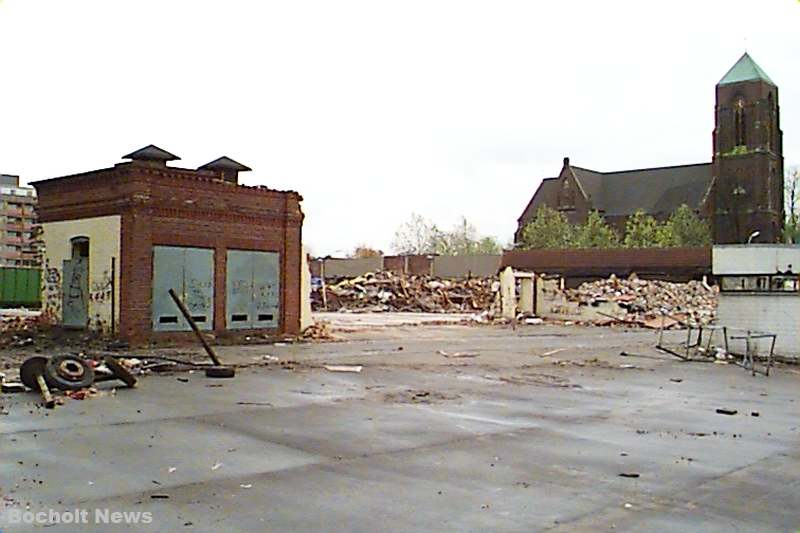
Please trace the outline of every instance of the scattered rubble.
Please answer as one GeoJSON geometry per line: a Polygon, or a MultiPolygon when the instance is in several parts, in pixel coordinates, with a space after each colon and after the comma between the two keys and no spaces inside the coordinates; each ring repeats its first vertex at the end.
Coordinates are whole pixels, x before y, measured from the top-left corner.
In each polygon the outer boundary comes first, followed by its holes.
{"type": "Polygon", "coordinates": [[[613,276],[607,279],[584,283],[575,289],[566,289],[564,293],[568,301],[588,306],[597,306],[604,302],[614,302],[624,314],[611,316],[598,313],[614,321],[634,324],[655,329],[663,327],[668,329],[690,323],[705,325],[711,323],[715,317],[719,290],[700,281],[690,281],[686,283],[678,283],[656,280],[643,280],[632,274],[629,278],[624,279],[613,276]]]}
{"type": "MultiPolygon", "coordinates": [[[[327,310],[334,311],[378,312],[396,311],[405,312],[450,313],[477,312],[499,309],[499,282],[494,278],[473,278],[457,280],[449,280],[428,276],[418,276],[394,273],[390,271],[380,271],[326,285],[327,310]]],[[[315,291],[312,300],[313,310],[323,310],[324,306],[320,291],[315,291]]]]}
{"type": "Polygon", "coordinates": [[[447,358],[473,358],[478,356],[478,353],[462,352],[448,352],[444,350],[439,350],[438,353],[440,355],[447,358]]]}
{"type": "Polygon", "coordinates": [[[320,321],[318,320],[303,330],[302,335],[303,339],[316,342],[327,341],[340,341],[341,339],[333,334],[329,323],[325,321],[320,321]]]}
{"type": "Polygon", "coordinates": [[[339,372],[360,373],[364,367],[361,365],[324,365],[325,369],[332,372],[339,372]]]}

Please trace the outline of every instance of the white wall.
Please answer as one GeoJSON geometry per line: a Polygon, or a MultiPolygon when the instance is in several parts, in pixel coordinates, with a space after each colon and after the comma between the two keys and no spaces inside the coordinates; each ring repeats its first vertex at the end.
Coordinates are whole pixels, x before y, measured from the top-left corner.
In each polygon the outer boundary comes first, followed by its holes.
{"type": "Polygon", "coordinates": [[[71,238],[83,236],[89,238],[89,290],[88,315],[92,329],[110,330],[111,321],[111,257],[116,258],[116,272],[114,281],[116,306],[115,313],[115,322],[119,325],[119,284],[120,260],[121,216],[117,215],[76,220],[44,223],[42,225],[45,248],[42,291],[42,301],[43,311],[48,314],[59,324],[62,319],[62,298],[63,260],[71,258],[72,249],[71,238]]]}
{"type": "MultiPolygon", "coordinates": [[[[800,326],[800,295],[795,293],[783,294],[741,294],[721,293],[719,299],[716,323],[725,326],[745,329],[766,331],[777,334],[776,349],[776,354],[789,356],[800,356],[800,338],[797,333],[800,326]]],[[[730,348],[737,353],[744,353],[743,343],[739,342],[730,348]]],[[[768,348],[765,341],[760,341],[759,350],[761,352],[768,348]]]]}
{"type": "Polygon", "coordinates": [[[784,272],[790,269],[795,273],[800,272],[800,246],[794,245],[718,245],[713,248],[712,270],[714,275],[772,274],[779,272],[784,272]]]}

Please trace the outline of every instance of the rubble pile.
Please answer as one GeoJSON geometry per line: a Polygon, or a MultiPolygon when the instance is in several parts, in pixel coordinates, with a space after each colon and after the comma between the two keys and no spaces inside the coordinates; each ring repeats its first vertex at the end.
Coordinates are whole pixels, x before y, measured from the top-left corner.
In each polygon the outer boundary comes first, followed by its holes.
{"type": "Polygon", "coordinates": [[[681,323],[708,324],[714,320],[718,297],[718,288],[709,286],[703,282],[693,280],[686,283],[678,283],[656,280],[644,280],[632,275],[626,280],[612,276],[608,279],[584,283],[577,288],[566,290],[566,299],[584,305],[597,305],[603,302],[614,302],[625,312],[624,316],[618,317],[620,321],[636,323],[650,327],[661,327],[662,322],[667,328],[677,326],[681,323]]]}
{"type": "Polygon", "coordinates": [[[325,321],[316,321],[302,331],[302,339],[313,342],[332,341],[342,340],[333,334],[329,323],[325,321]]]}
{"type": "MultiPolygon", "coordinates": [[[[448,280],[427,276],[417,276],[381,271],[327,285],[326,289],[327,310],[334,311],[381,312],[390,311],[440,313],[468,313],[490,310],[499,296],[499,282],[493,278],[474,278],[459,280],[448,280]]],[[[325,306],[320,293],[312,301],[315,310],[324,310],[325,306]]]]}

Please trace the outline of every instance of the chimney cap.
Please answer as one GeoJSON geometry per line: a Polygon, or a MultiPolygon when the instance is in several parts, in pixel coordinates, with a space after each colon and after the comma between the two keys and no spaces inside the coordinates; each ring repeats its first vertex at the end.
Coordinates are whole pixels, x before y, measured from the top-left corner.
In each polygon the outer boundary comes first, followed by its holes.
{"type": "Polygon", "coordinates": [[[252,169],[226,156],[223,156],[217,159],[199,167],[199,170],[219,170],[226,171],[224,170],[243,171],[251,171],[252,169]]]}
{"type": "Polygon", "coordinates": [[[568,157],[564,157],[563,160],[563,165],[565,166],[569,166],[570,164],[570,158],[568,157]]]}
{"type": "Polygon", "coordinates": [[[164,162],[168,161],[179,160],[179,157],[164,150],[152,144],[121,157],[124,159],[128,159],[136,161],[160,161],[164,162]]]}

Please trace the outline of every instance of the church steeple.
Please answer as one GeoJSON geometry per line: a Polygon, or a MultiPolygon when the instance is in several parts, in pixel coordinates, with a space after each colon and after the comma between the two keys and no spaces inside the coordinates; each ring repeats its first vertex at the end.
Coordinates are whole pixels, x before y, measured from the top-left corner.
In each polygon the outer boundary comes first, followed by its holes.
{"type": "Polygon", "coordinates": [[[716,85],[716,100],[713,169],[714,182],[712,200],[714,243],[743,243],[753,231],[760,231],[759,242],[779,242],[783,226],[783,175],[782,134],[779,121],[778,88],[765,72],[746,52],[716,85]]]}
{"type": "Polygon", "coordinates": [[[764,71],[751,57],[746,51],[737,62],[725,75],[717,85],[722,86],[747,81],[763,81],[771,85],[776,86],[764,71]]]}

